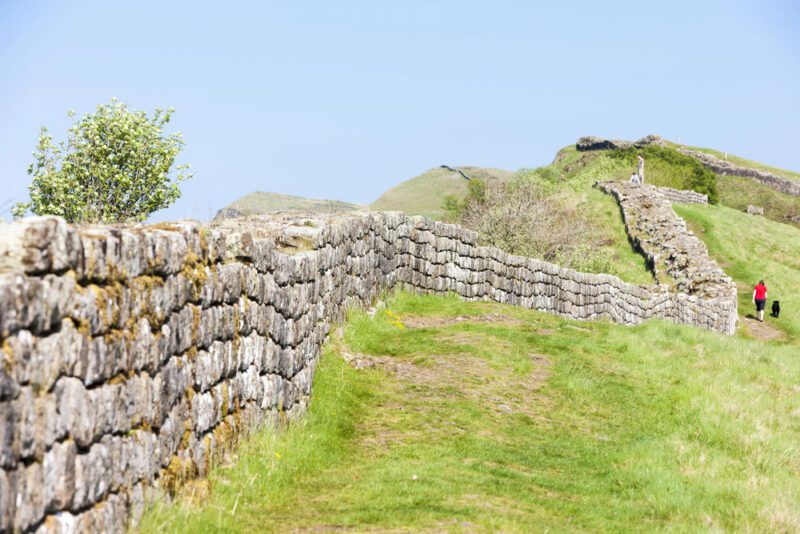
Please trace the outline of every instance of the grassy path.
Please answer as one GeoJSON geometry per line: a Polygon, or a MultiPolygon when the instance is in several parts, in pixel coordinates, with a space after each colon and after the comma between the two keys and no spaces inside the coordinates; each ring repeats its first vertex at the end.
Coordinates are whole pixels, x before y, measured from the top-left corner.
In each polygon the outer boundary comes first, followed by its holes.
{"type": "Polygon", "coordinates": [[[752,297],[753,288],[759,279],[764,279],[769,289],[766,322],[766,327],[784,334],[774,341],[800,345],[800,229],[758,216],[753,216],[722,206],[676,205],[675,209],[706,244],[711,254],[737,283],[739,290],[740,335],[763,338],[759,331],[760,324],[755,324],[746,317],[755,313],[752,297]],[[783,312],[778,320],[768,316],[771,300],[780,300],[783,312]]]}
{"type": "Polygon", "coordinates": [[[696,530],[793,531],[800,529],[800,422],[800,367],[794,346],[767,346],[749,339],[731,338],[656,321],[632,329],[605,323],[577,323],[544,314],[487,303],[465,303],[457,299],[399,294],[373,317],[354,313],[339,336],[329,343],[317,373],[311,411],[303,421],[278,434],[263,431],[242,445],[237,461],[215,470],[208,487],[194,486],[172,504],[150,509],[141,528],[146,532],[269,532],[349,530],[362,531],[536,532],[696,530]]]}

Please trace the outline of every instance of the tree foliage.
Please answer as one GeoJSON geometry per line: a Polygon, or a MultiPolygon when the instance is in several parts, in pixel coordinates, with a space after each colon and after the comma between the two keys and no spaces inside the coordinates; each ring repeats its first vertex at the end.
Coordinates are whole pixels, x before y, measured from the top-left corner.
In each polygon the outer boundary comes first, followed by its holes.
{"type": "Polygon", "coordinates": [[[114,222],[143,220],[152,212],[168,207],[180,197],[179,183],[191,177],[187,165],[173,165],[184,144],[181,132],[165,135],[164,128],[170,120],[174,109],[156,109],[151,119],[144,111],[130,111],[125,104],[113,99],[111,103],[98,105],[94,113],[86,114],[69,128],[67,141],[56,144],[46,128],[42,127],[33,162],[27,170],[33,181],[29,187],[31,201],[18,203],[14,209],[14,216],[21,217],[28,210],[38,215],[59,215],[71,222],[114,222]]]}

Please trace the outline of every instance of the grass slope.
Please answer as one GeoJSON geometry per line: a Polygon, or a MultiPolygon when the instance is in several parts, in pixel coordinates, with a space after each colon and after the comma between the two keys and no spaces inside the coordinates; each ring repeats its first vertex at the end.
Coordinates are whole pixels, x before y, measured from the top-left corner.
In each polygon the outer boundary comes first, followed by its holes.
{"type": "Polygon", "coordinates": [[[466,303],[454,298],[398,294],[373,319],[362,313],[351,314],[341,341],[328,344],[317,372],[311,409],[306,419],[281,433],[262,432],[247,440],[235,465],[214,470],[203,505],[186,496],[148,511],[141,529],[146,532],[408,531],[604,532],[681,531],[797,531],[800,527],[798,471],[800,464],[797,386],[800,376],[796,347],[775,346],[765,351],[763,343],[655,321],[636,327],[569,321],[546,314],[488,303],[466,303]],[[342,356],[355,355],[370,368],[355,370],[342,356]]]}
{"type": "Polygon", "coordinates": [[[775,221],[794,225],[800,227],[800,197],[794,196],[779,192],[765,185],[747,178],[731,176],[719,176],[718,181],[718,188],[720,192],[720,203],[740,211],[745,211],[748,205],[764,207],[766,217],[775,221]]]}
{"type": "Polygon", "coordinates": [[[711,254],[723,267],[726,273],[733,277],[739,287],[739,310],[742,321],[741,335],[746,335],[753,326],[751,321],[744,320],[748,314],[755,314],[752,302],[752,289],[759,279],[764,279],[769,290],[769,304],[776,299],[781,302],[783,313],[778,320],[767,317],[767,324],[783,333],[789,342],[800,345],[800,294],[797,287],[800,282],[800,228],[775,222],[760,216],[753,216],[722,206],[716,207],[695,205],[689,206],[683,205],[675,208],[695,232],[707,245],[711,254]]]}
{"type": "Polygon", "coordinates": [[[249,194],[225,207],[240,211],[244,215],[253,215],[291,210],[314,212],[336,213],[363,210],[364,206],[347,202],[335,200],[319,200],[284,194],[258,191],[249,194]]]}
{"type": "Polygon", "coordinates": [[[762,163],[712,149],[702,147],[684,146],[686,148],[706,153],[740,166],[766,171],[789,179],[800,180],[800,172],[779,168],[762,163]]]}
{"type": "MultiPolygon", "coordinates": [[[[445,199],[449,194],[460,199],[467,194],[467,180],[457,173],[443,168],[438,167],[429,170],[388,190],[369,206],[373,211],[402,211],[409,215],[423,215],[437,219],[441,218],[444,213],[442,208],[445,199]]],[[[473,178],[487,180],[493,179],[506,180],[512,177],[514,173],[506,170],[490,168],[470,167],[457,167],[473,178]]]]}
{"type": "MultiPolygon", "coordinates": [[[[747,178],[731,176],[717,176],[717,189],[719,193],[719,203],[743,212],[749,204],[764,207],[766,218],[800,227],[800,198],[780,192],[747,178]]],[[[634,164],[627,165],[619,159],[612,157],[609,151],[578,152],[573,145],[560,150],[555,161],[549,168],[558,172],[575,187],[586,187],[589,181],[605,179],[627,180],[635,168],[634,164]]],[[[682,189],[691,170],[687,167],[656,159],[646,161],[645,172],[646,181],[655,185],[682,189]]],[[[800,173],[775,168],[729,155],[729,160],[756,168],[768,170],[789,178],[800,177],[800,173]]],[[[699,149],[695,147],[687,147],[701,150],[721,157],[725,155],[709,149],[699,149]]]]}

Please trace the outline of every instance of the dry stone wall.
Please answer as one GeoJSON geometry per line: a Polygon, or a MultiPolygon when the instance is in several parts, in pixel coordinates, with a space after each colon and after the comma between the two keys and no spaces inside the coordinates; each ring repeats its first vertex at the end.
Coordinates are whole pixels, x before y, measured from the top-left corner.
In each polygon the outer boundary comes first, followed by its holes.
{"type": "Polygon", "coordinates": [[[678,295],[699,296],[708,308],[718,308],[720,314],[727,316],[729,330],[732,334],[736,318],[736,285],[710,256],[704,243],[689,230],[684,220],[675,213],[671,206],[672,201],[661,193],[663,189],[651,185],[612,181],[596,183],[598,188],[614,196],[620,205],[628,234],[635,247],[647,257],[659,284],[675,286],[678,295]]]}
{"type": "Polygon", "coordinates": [[[766,171],[740,166],[706,153],[688,149],[679,149],[680,152],[698,159],[702,164],[717,174],[745,177],[752,179],[780,192],[794,196],[800,196],[800,182],[782,177],[766,171]]]}
{"type": "MultiPolygon", "coordinates": [[[[716,174],[724,176],[729,175],[750,178],[780,192],[794,196],[800,196],[800,181],[790,179],[762,170],[741,166],[700,151],[684,148],[677,148],[679,152],[697,159],[706,167],[716,174]]],[[[591,136],[580,137],[576,144],[577,151],[589,151],[623,149],[631,147],[640,148],[651,144],[666,145],[662,138],[656,135],[649,135],[635,142],[620,140],[614,140],[591,136]]]]}
{"type": "Polygon", "coordinates": [[[678,190],[666,187],[657,187],[658,192],[671,203],[698,204],[708,204],[708,196],[692,190],[678,190]]]}
{"type": "Polygon", "coordinates": [[[477,245],[477,234],[459,227],[392,212],[312,219],[286,216],[251,220],[225,220],[209,228],[193,223],[148,226],[74,227],[57,218],[33,218],[0,227],[0,532],[121,532],[138,517],[149,491],[170,492],[187,479],[204,476],[215,461],[245,433],[304,413],[321,347],[333,323],[341,319],[349,305],[370,303],[382,290],[400,285],[426,292],[454,292],[467,299],[498,301],[579,319],[605,318],[627,325],[658,317],[732,334],[735,305],[699,291],[684,295],[663,285],[649,288],[629,284],[613,276],[582,273],[477,245]]]}

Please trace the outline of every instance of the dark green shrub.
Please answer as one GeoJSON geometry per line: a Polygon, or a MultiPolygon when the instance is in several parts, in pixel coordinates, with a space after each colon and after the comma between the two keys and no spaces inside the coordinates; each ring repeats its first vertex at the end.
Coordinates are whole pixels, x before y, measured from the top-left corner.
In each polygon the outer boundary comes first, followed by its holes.
{"type": "Polygon", "coordinates": [[[683,154],[672,148],[655,145],[650,145],[640,148],[632,147],[610,151],[609,156],[630,165],[632,170],[636,168],[637,157],[640,153],[645,160],[645,182],[677,189],[693,190],[700,193],[708,195],[709,203],[716,204],[719,200],[719,195],[717,187],[717,175],[705,167],[693,157],[683,154]]]}

